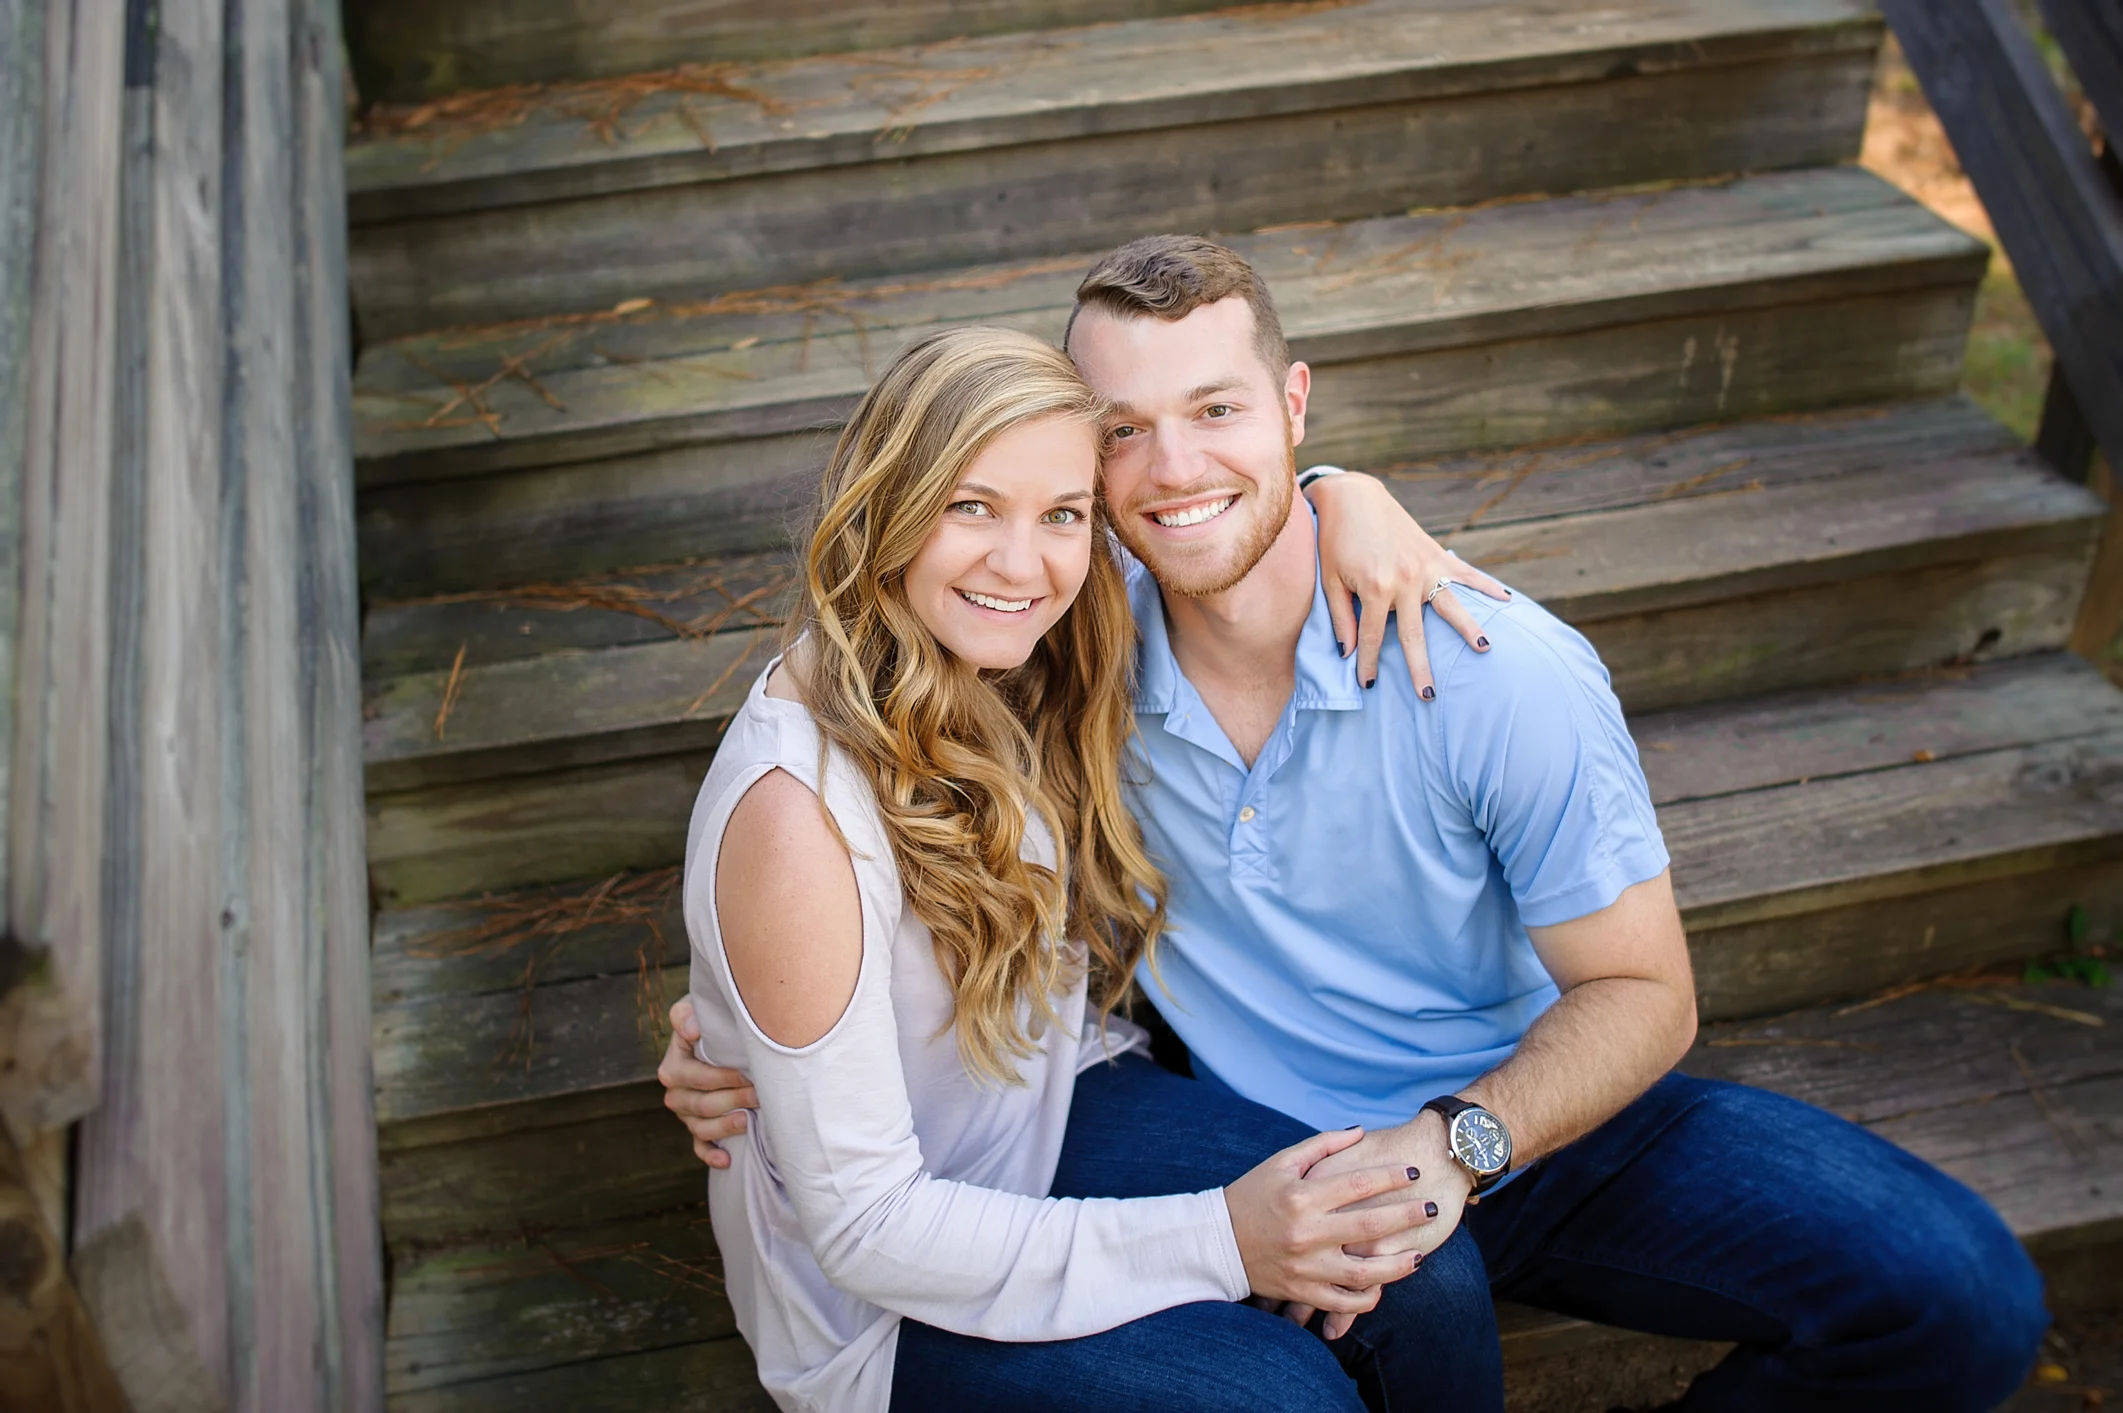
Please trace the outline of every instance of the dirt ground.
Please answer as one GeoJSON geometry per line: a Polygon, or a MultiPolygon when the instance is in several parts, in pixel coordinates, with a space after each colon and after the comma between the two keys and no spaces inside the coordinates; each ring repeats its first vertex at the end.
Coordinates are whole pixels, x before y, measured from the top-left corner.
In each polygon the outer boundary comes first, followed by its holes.
{"type": "Polygon", "coordinates": [[[2123,1409],[2123,1313],[2099,1319],[2067,1322],[2051,1333],[2043,1361],[2023,1391],[2005,1406],[2005,1413],[2088,1413],[2102,1409],[2123,1409]]]}

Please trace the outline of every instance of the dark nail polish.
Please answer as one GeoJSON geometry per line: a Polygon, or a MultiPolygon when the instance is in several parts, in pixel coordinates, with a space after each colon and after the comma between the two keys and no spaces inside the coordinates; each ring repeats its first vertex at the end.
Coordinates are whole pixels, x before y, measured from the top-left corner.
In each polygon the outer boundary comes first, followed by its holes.
{"type": "Polygon", "coordinates": [[[1359,1124],[1352,1124],[1347,1126],[1344,1131],[1354,1131],[1362,1126],[1359,1124]]]}
{"type": "Polygon", "coordinates": [[[1425,686],[1421,691],[1421,698],[1426,701],[1434,700],[1435,696],[1435,689],[1431,686],[1425,686]]]}
{"type": "Polygon", "coordinates": [[[1346,646],[1341,640],[1337,639],[1337,643],[1338,655],[1345,657],[1349,654],[1346,646]]]}
{"type": "Polygon", "coordinates": [[[1371,678],[1365,681],[1363,685],[1367,690],[1375,686],[1377,679],[1375,673],[1371,678]]]}
{"type": "Polygon", "coordinates": [[[1433,1201],[1425,1201],[1424,1208],[1426,1216],[1433,1219],[1437,1217],[1439,1210],[1437,1204],[1433,1201]]]}
{"type": "Polygon", "coordinates": [[[1407,1178],[1411,1183],[1420,1180],[1420,1171],[1418,1167],[1410,1166],[1406,1170],[1407,1178]]]}
{"type": "Polygon", "coordinates": [[[1422,1253],[1416,1253],[1411,1262],[1411,1270],[1419,1269],[1424,1259],[1422,1253]]]}
{"type": "Polygon", "coordinates": [[[1489,641],[1485,636],[1478,636],[1476,643],[1477,649],[1486,649],[1490,646],[1489,641]]]}

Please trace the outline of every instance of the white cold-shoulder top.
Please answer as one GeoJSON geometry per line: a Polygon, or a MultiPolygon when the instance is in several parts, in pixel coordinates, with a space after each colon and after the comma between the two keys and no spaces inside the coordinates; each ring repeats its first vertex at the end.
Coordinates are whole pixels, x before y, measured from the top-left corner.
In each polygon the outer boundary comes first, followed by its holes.
{"type": "MultiPolygon", "coordinates": [[[[1108,1055],[1143,1046],[1141,1030],[1116,1017],[1101,1036],[1081,978],[1057,1002],[1062,1025],[1049,1027],[1021,1068],[1022,1087],[979,1081],[964,1069],[950,1024],[952,995],[926,928],[907,905],[869,785],[840,753],[830,753],[820,781],[820,731],[803,705],[764,692],[778,658],[759,677],[729,728],[695,803],[686,853],[683,906],[692,946],[691,995],[702,1032],[700,1058],[747,1071],[761,1099],[745,1133],[725,1142],[733,1163],[709,1178],[710,1211],[738,1327],[750,1344],[763,1383],[783,1410],[887,1413],[900,1318],[1001,1342],[1079,1338],[1184,1302],[1243,1299],[1249,1289],[1221,1191],[1130,1200],[1049,1198],[1077,1073],[1108,1055]],[[780,768],[821,796],[852,852],[862,918],[862,955],[854,997],[826,1036],[797,1049],[767,1039],[743,1008],[721,945],[713,887],[720,842],[736,804],[759,777],[780,768]]],[[[1026,855],[1052,863],[1051,836],[1030,828],[1026,855]]]]}

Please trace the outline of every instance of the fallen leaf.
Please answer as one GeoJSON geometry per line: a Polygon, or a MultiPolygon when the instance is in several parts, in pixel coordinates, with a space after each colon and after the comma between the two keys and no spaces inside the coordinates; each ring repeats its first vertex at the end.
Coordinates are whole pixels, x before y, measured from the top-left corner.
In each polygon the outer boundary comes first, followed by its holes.
{"type": "Polygon", "coordinates": [[[1911,760],[1916,763],[1931,763],[1936,759],[1935,755],[1930,749],[1918,749],[1912,753],[1911,760]]]}
{"type": "Polygon", "coordinates": [[[760,341],[760,336],[755,334],[746,337],[735,342],[731,346],[732,351],[740,351],[757,345],[760,341]]]}
{"type": "Polygon", "coordinates": [[[2053,1363],[2042,1363],[2037,1366],[2034,1372],[2034,1377],[2039,1383],[2060,1384],[2069,1382],[2070,1376],[2068,1372],[2063,1366],[2053,1363]]]}
{"type": "Polygon", "coordinates": [[[613,306],[612,313],[623,315],[641,311],[650,307],[654,302],[651,298],[638,297],[625,300],[613,306]]]}

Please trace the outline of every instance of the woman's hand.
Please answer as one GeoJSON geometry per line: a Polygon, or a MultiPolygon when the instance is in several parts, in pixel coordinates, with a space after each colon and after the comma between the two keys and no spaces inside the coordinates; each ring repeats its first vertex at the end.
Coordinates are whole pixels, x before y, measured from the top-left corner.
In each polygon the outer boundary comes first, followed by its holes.
{"type": "Polygon", "coordinates": [[[1348,1254],[1343,1247],[1381,1240],[1431,1220],[1422,1202],[1377,1205],[1350,1212],[1337,1209],[1386,1197],[1415,1183],[1415,1170],[1404,1166],[1364,1168],[1308,1182],[1305,1175],[1320,1160],[1360,1142],[1363,1132],[1354,1129],[1318,1134],[1271,1157],[1223,1190],[1253,1296],[1271,1301],[1292,1302],[1350,1317],[1375,1307],[1379,1286],[1411,1274],[1422,1258],[1414,1252],[1364,1258],[1348,1254]]]}
{"type": "Polygon", "coordinates": [[[695,1057],[695,1046],[701,1036],[689,997],[681,997],[671,1008],[672,1039],[656,1075],[666,1090],[665,1105],[681,1119],[691,1135],[694,1153],[710,1168],[727,1169],[732,1159],[719,1145],[722,1140],[746,1130],[746,1109],[756,1108],[760,1100],[741,1071],[704,1064],[695,1057]]]}
{"type": "MultiPolygon", "coordinates": [[[[1358,654],[1358,679],[1367,686],[1375,682],[1388,612],[1393,611],[1411,679],[1420,700],[1434,700],[1434,681],[1424,635],[1424,601],[1441,578],[1465,584],[1493,598],[1508,599],[1511,592],[1495,579],[1468,565],[1426,533],[1377,478],[1356,472],[1320,477],[1304,492],[1319,516],[1321,573],[1336,636],[1345,657],[1353,650],[1358,654]],[[1359,622],[1353,601],[1361,601],[1365,610],[1359,622]]],[[[1450,591],[1433,596],[1429,604],[1477,652],[1487,651],[1488,643],[1467,607],[1450,591]]]]}

